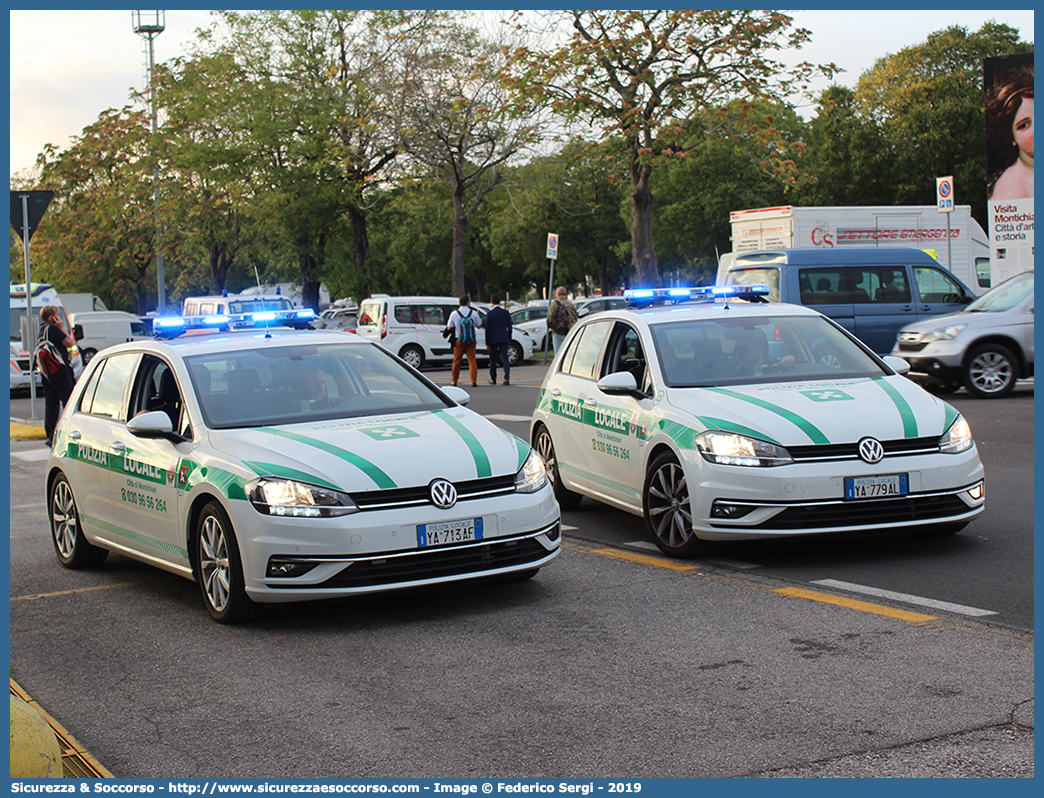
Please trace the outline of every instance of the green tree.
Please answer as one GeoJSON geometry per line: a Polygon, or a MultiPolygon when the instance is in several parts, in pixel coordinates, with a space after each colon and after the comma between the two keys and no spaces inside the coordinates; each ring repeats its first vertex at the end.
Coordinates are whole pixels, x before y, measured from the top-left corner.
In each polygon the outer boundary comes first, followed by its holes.
{"type": "Polygon", "coordinates": [[[894,147],[874,120],[858,112],[854,91],[844,86],[831,86],[821,94],[817,104],[817,115],[809,123],[807,155],[801,161],[802,169],[815,176],[815,180],[798,187],[794,192],[794,204],[814,205],[887,205],[895,202],[898,167],[894,147]]]}
{"type": "MultiPolygon", "coordinates": [[[[776,11],[708,10],[665,10],[657,11],[563,11],[573,31],[568,42],[545,49],[519,48],[516,52],[518,86],[552,101],[556,111],[600,127],[604,136],[619,138],[625,143],[630,181],[632,258],[642,285],[659,285],[661,281],[654,248],[652,174],[654,166],[703,141],[742,128],[755,134],[746,139],[761,148],[767,167],[786,181],[796,177],[788,143],[773,129],[755,129],[748,124],[756,118],[734,103],[737,98],[780,103],[803,87],[815,70],[807,62],[789,70],[771,56],[778,50],[800,47],[809,37],[808,30],[791,28],[791,18],[776,11]]],[[[550,18],[561,22],[561,13],[550,18]]],[[[822,67],[829,76],[833,67],[822,67]]]]}
{"type": "Polygon", "coordinates": [[[156,138],[157,154],[163,162],[164,185],[162,195],[166,230],[179,230],[184,238],[181,266],[174,293],[188,295],[199,292],[219,294],[226,288],[227,274],[241,256],[259,239],[249,212],[249,199],[253,191],[249,139],[240,133],[238,92],[245,78],[238,64],[225,53],[189,58],[177,58],[157,70],[154,80],[159,104],[164,110],[164,121],[156,138]]]}
{"type": "Polygon", "coordinates": [[[983,223],[986,209],[985,121],[982,61],[987,57],[1031,51],[1034,46],[1020,40],[1017,29],[990,21],[972,34],[965,27],[953,26],[931,34],[926,41],[882,58],[858,80],[854,100],[861,116],[877,125],[889,145],[894,160],[895,187],[892,201],[896,204],[934,204],[936,177],[953,174],[958,202],[971,204],[973,214],[983,223]]]}
{"type": "Polygon", "coordinates": [[[150,147],[151,125],[147,114],[129,109],[107,110],[63,151],[49,144],[38,158],[41,188],[55,191],[55,196],[32,241],[35,279],[55,284],[65,291],[96,292],[110,308],[125,308],[143,314],[155,305],[155,225],[150,147]]]}
{"type": "Polygon", "coordinates": [[[447,24],[425,41],[418,41],[405,60],[396,82],[404,88],[398,128],[402,133],[402,148],[429,179],[444,181],[450,190],[452,205],[451,291],[456,295],[465,291],[465,257],[468,221],[502,179],[509,162],[539,138],[539,127],[534,109],[516,98],[502,80],[504,50],[464,23],[447,24]]]}

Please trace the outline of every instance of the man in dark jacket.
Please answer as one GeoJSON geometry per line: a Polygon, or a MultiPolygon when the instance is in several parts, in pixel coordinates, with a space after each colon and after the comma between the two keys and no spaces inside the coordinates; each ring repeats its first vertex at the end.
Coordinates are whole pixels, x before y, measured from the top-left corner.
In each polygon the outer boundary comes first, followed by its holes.
{"type": "Polygon", "coordinates": [[[511,341],[512,326],[509,312],[500,306],[501,298],[499,294],[493,293],[490,298],[491,303],[494,307],[488,313],[485,322],[487,348],[490,354],[489,363],[490,375],[489,384],[497,384],[497,369],[498,361],[502,362],[504,375],[503,385],[510,385],[510,371],[509,348],[511,341]]]}

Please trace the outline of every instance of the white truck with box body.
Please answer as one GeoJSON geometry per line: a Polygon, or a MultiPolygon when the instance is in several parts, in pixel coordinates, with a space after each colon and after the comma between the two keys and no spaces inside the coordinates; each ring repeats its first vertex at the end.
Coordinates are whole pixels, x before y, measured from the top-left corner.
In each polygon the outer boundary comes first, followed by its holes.
{"type": "MultiPolygon", "coordinates": [[[[944,268],[948,266],[947,215],[931,206],[784,206],[733,211],[730,215],[733,257],[755,251],[814,247],[842,251],[846,247],[912,247],[929,252],[944,268]]],[[[978,294],[990,288],[990,252],[988,236],[970,213],[970,206],[956,206],[949,217],[949,270],[978,294]]],[[[724,284],[724,274],[731,259],[725,254],[719,267],[718,284],[724,284]]]]}

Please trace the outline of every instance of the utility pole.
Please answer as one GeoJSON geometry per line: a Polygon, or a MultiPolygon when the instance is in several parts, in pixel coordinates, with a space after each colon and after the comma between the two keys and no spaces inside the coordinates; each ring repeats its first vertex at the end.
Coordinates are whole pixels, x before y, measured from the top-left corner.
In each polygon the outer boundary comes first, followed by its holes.
{"type": "MultiPolygon", "coordinates": [[[[146,71],[145,78],[148,91],[153,138],[157,131],[157,113],[153,75],[155,61],[153,39],[165,30],[165,11],[132,11],[132,26],[135,33],[143,37],[145,44],[146,71]]],[[[165,309],[165,285],[162,240],[162,220],[159,202],[160,193],[158,157],[153,165],[154,204],[156,225],[155,238],[158,297],[158,313],[162,315],[165,309]]]]}

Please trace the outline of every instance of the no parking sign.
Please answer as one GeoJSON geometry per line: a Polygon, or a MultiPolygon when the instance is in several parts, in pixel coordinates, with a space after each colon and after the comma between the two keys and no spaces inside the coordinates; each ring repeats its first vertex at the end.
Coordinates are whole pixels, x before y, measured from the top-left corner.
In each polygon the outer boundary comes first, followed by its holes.
{"type": "Polygon", "coordinates": [[[553,233],[549,233],[547,240],[547,253],[546,257],[549,259],[557,259],[558,239],[558,234],[553,233]]]}
{"type": "Polygon", "coordinates": [[[954,211],[954,196],[953,177],[951,176],[937,178],[937,209],[939,212],[950,213],[954,211]]]}

